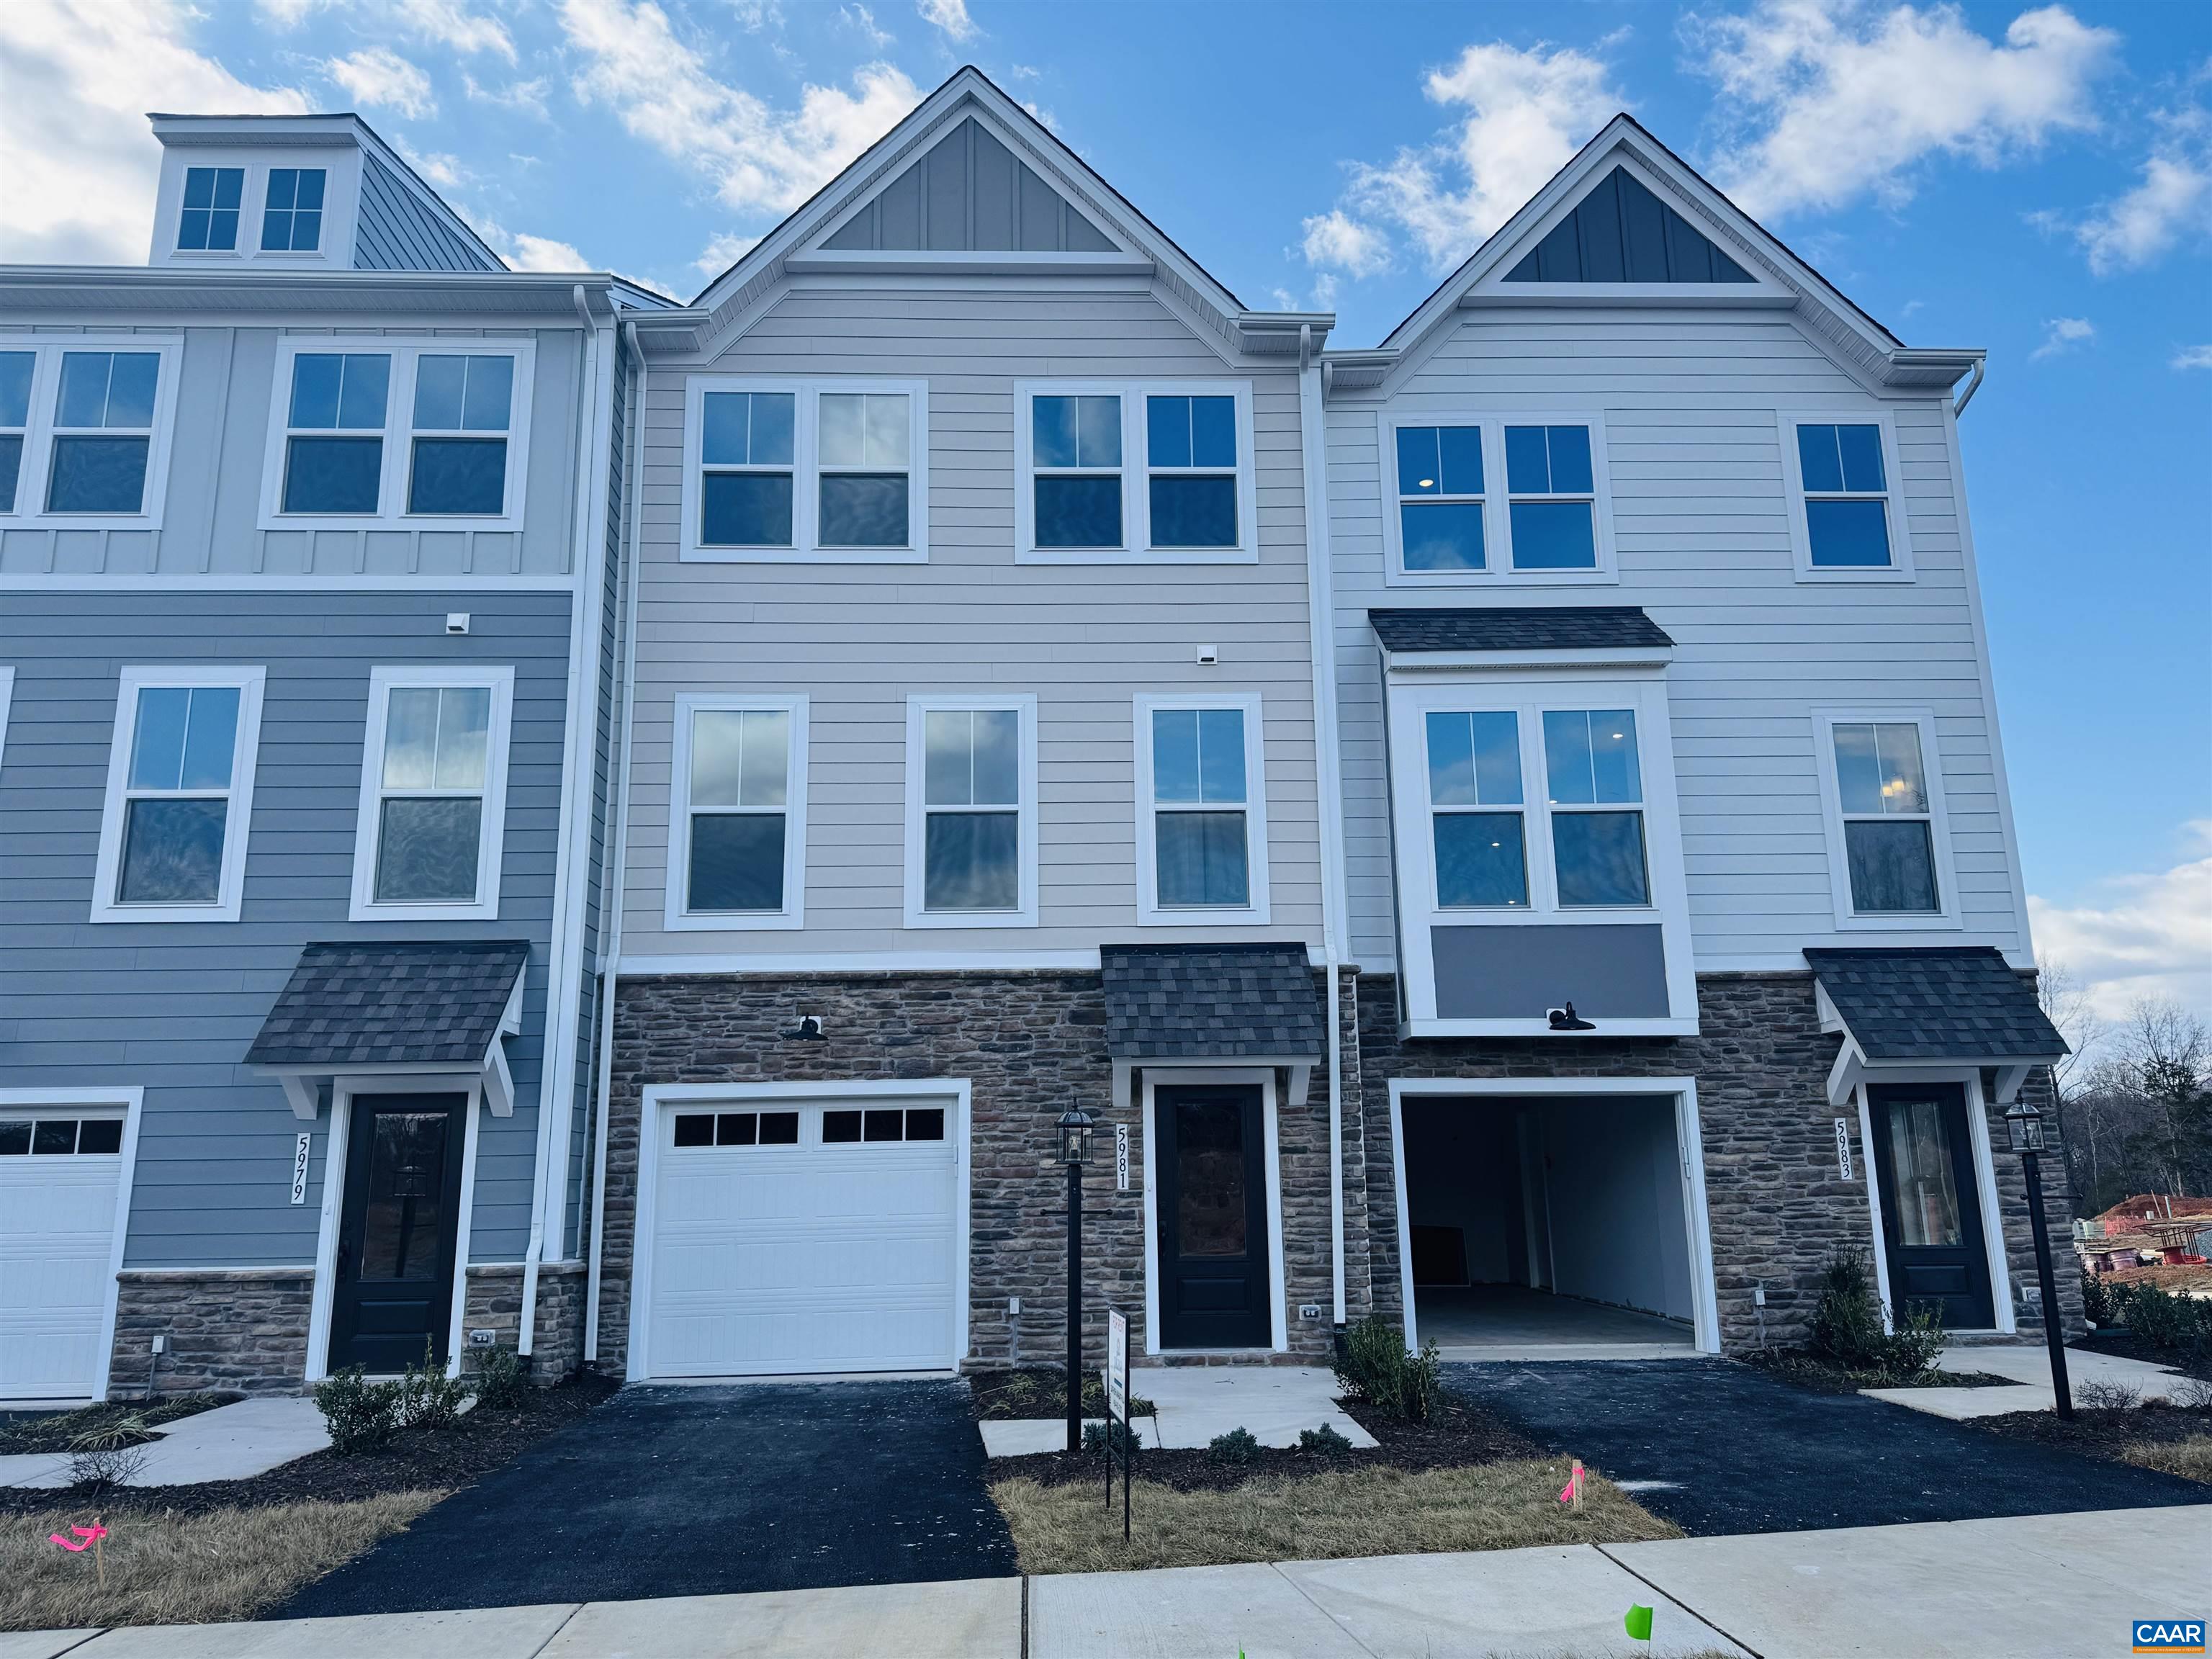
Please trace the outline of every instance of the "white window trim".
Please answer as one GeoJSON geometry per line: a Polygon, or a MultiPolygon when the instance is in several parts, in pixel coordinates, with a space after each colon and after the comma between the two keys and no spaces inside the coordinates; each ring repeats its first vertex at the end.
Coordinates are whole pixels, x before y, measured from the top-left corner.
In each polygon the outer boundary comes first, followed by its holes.
{"type": "Polygon", "coordinates": [[[12,694],[16,672],[12,666],[0,665],[0,765],[4,765],[4,756],[12,704],[12,694]]]}
{"type": "Polygon", "coordinates": [[[868,377],[797,378],[726,374],[692,374],[686,384],[679,558],[685,562],[746,563],[896,564],[927,563],[929,555],[929,447],[928,381],[868,377]],[[784,392],[794,395],[793,545],[787,549],[702,546],[700,541],[704,397],[710,392],[784,392]],[[909,399],[908,514],[909,545],[905,548],[822,548],[818,544],[818,401],[823,392],[903,394],[909,399]]]}
{"type": "MultiPolygon", "coordinates": [[[[264,530],[356,530],[384,528],[520,531],[524,526],[535,355],[535,341],[495,337],[400,337],[374,335],[290,336],[278,341],[271,392],[258,527],[264,530]],[[414,432],[412,415],[417,363],[422,356],[507,356],[515,359],[509,419],[504,510],[499,514],[410,514],[405,510],[414,432]],[[386,355],[392,359],[387,392],[378,511],[373,514],[287,514],[281,511],[294,362],[301,355],[386,355]]],[[[369,435],[367,428],[339,428],[328,435],[369,435]]]]}
{"type": "Polygon", "coordinates": [[[1777,411],[1778,431],[1796,578],[1804,583],[1875,583],[1912,581],[1915,573],[1899,456],[1892,411],[1887,409],[1843,410],[1780,410],[1777,411]],[[1892,556],[1889,567],[1817,567],[1814,565],[1796,429],[1800,424],[1875,425],[1879,428],[1887,486],[1884,493],[1892,556]]]}
{"type": "Polygon", "coordinates": [[[258,217],[250,205],[253,169],[242,159],[186,161],[178,173],[175,203],[161,222],[167,236],[167,258],[189,263],[239,261],[246,258],[250,246],[258,248],[259,231],[258,217]],[[181,244],[182,221],[190,173],[201,171],[234,171],[241,174],[238,228],[233,248],[185,248],[181,244]]]}
{"type": "Polygon", "coordinates": [[[1037,927],[1038,923],[1038,775],[1037,699],[1034,694],[982,693],[915,695],[907,698],[903,921],[908,928],[985,929],[1037,927]],[[924,908],[925,793],[926,769],[925,717],[931,711],[1015,711],[1019,717],[1018,905],[1013,910],[935,912],[924,908]]]}
{"type": "Polygon", "coordinates": [[[374,666],[370,677],[349,920],[356,921],[495,920],[498,917],[508,752],[514,681],[512,665],[435,665],[374,666]],[[477,896],[473,902],[457,903],[379,903],[373,899],[380,826],[380,782],[390,695],[394,689],[487,689],[492,693],[487,738],[486,776],[479,843],[477,896]]]}
{"type": "Polygon", "coordinates": [[[1931,708],[1866,706],[1856,708],[1818,708],[1812,711],[1835,921],[1840,931],[1879,933],[1958,930],[1963,924],[1945,799],[1942,758],[1938,746],[1935,714],[1931,708]],[[1852,899],[1833,732],[1838,723],[1914,724],[1918,730],[1923,770],[1929,792],[1931,842],[1941,911],[1934,913],[1856,913],[1852,899]]]}
{"type": "Polygon", "coordinates": [[[1023,380],[1014,384],[1015,501],[1015,562],[1077,566],[1145,564],[1182,566],[1257,563],[1259,556],[1251,382],[1244,380],[1023,380]],[[1156,548],[1151,544],[1146,399],[1152,396],[1231,396],[1235,401],[1238,544],[1224,548],[1156,548]],[[1033,400],[1038,396],[1114,396],[1121,401],[1122,450],[1121,482],[1124,546],[1118,548],[1040,548],[1036,544],[1033,400]]]}
{"type": "Polygon", "coordinates": [[[1139,695],[1133,702],[1136,765],[1134,799],[1138,922],[1146,926],[1266,926],[1272,922],[1264,768],[1265,731],[1261,698],[1255,695],[1139,695]],[[1248,903],[1243,906],[1164,907],[1158,903],[1156,819],[1159,810],[1154,794],[1152,716],[1157,710],[1237,709],[1243,720],[1247,832],[1248,903]]]}
{"type": "MultiPolygon", "coordinates": [[[[182,353],[182,336],[89,333],[73,335],[0,334],[0,351],[34,351],[30,413],[13,512],[0,513],[0,528],[159,531],[162,525],[182,353]],[[48,513],[44,508],[56,428],[55,404],[59,391],[62,357],[67,352],[152,352],[161,358],[141,511],[134,514],[48,513]]],[[[125,436],[137,429],[115,428],[125,436]]]]}
{"type": "Polygon", "coordinates": [[[178,666],[156,665],[125,666],[120,672],[89,921],[93,922],[235,922],[240,921],[266,669],[258,665],[178,666]],[[217,898],[211,904],[125,904],[113,898],[120,872],[125,801],[139,691],[146,688],[235,688],[240,694],[217,898]]]}
{"type": "Polygon", "coordinates": [[[1389,771],[1393,779],[1392,821],[1401,963],[1411,1030],[1417,1036],[1547,1036],[1543,1019],[1449,1019],[1438,1018],[1430,930],[1436,926],[1562,926],[1656,923],[1661,927],[1670,1012],[1664,1017],[1605,1019],[1602,1036],[1693,1035],[1698,1028],[1694,963],[1667,687],[1662,670],[1553,667],[1394,678],[1387,688],[1389,771]],[[1629,707],[1636,713],[1649,901],[1646,905],[1562,908],[1558,906],[1540,720],[1544,708],[1629,707]],[[1444,908],[1437,904],[1425,743],[1426,713],[1473,708],[1516,711],[1522,760],[1523,836],[1530,903],[1524,908],[1444,908]]]}
{"type": "Polygon", "coordinates": [[[323,148],[293,148],[271,150],[216,149],[164,169],[158,192],[151,262],[181,265],[266,263],[278,265],[350,268],[356,248],[363,166],[356,151],[323,148]],[[186,171],[192,167],[234,167],[244,170],[239,243],[235,250],[193,250],[179,247],[186,171]],[[261,251],[259,244],[270,170],[283,167],[324,170],[326,177],[319,246],[315,251],[261,251]]]}
{"type": "Polygon", "coordinates": [[[675,698],[664,924],[667,932],[743,932],[799,929],[804,927],[808,738],[808,700],[805,696],[732,694],[687,694],[675,698]],[[701,711],[775,712],[790,715],[785,808],[784,909],[775,912],[688,912],[691,755],[694,715],[701,711]]]}
{"type": "Polygon", "coordinates": [[[1502,414],[1401,410],[1378,413],[1378,498],[1382,505],[1385,586],[1412,587],[1544,586],[1612,585],[1620,582],[1612,507],[1607,436],[1604,415],[1599,411],[1551,410],[1502,414]],[[1504,434],[1508,425],[1583,425],[1589,429],[1593,471],[1594,532],[1597,563],[1595,568],[1580,570],[1522,570],[1513,568],[1504,434]],[[1413,572],[1406,568],[1396,471],[1397,432],[1401,428],[1479,426],[1483,433],[1485,569],[1479,571],[1413,572]]]}

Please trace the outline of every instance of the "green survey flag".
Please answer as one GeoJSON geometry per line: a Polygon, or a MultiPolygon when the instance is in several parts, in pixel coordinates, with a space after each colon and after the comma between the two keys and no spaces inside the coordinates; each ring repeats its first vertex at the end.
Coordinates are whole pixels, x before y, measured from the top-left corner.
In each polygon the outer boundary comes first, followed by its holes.
{"type": "Polygon", "coordinates": [[[1626,1634],[1632,1638],[1645,1641],[1650,1640],[1654,1609],[1650,1606],[1632,1605],[1625,1615],[1624,1623],[1626,1634]]]}

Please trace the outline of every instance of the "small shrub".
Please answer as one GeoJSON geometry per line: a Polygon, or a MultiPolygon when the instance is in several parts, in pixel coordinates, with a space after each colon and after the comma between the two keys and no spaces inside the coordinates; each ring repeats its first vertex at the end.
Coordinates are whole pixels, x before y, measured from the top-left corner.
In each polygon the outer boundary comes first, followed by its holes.
{"type": "Polygon", "coordinates": [[[1941,1309],[1937,1304],[1925,1304],[1907,1309],[1887,1340],[1887,1361],[1884,1369],[1891,1375],[1903,1378],[1915,1377],[1932,1367],[1944,1347],[1946,1339],[1941,1309]]]}
{"type": "Polygon", "coordinates": [[[2074,1384],[2072,1389],[2075,1403],[2081,1409],[2095,1411],[2130,1411],[2142,1405],[2142,1389],[2132,1385],[2106,1380],[2088,1380],[2074,1384]]]}
{"type": "Polygon", "coordinates": [[[1300,1450],[1332,1456],[1350,1452],[1353,1449],[1351,1442],[1331,1425],[1324,1424],[1318,1427],[1301,1431],[1299,1441],[1300,1450]]]}
{"type": "Polygon", "coordinates": [[[2179,1378],[2172,1387],[2169,1401],[2172,1405],[2186,1409],[2205,1410],[2212,1408],[2212,1381],[2197,1376],[2179,1378]]]}
{"type": "Polygon", "coordinates": [[[2212,1352],[2212,1304],[2175,1295],[2154,1285],[2142,1285],[2128,1292],[2124,1317],[2130,1331],[2155,1348],[2191,1358],[2212,1352]]]}
{"type": "Polygon", "coordinates": [[[132,1440],[118,1438],[102,1431],[79,1437],[72,1444],[68,1478],[72,1486],[106,1490],[130,1485],[143,1469],[149,1455],[142,1445],[132,1440]]]}
{"type": "Polygon", "coordinates": [[[2102,1330],[2124,1322],[2124,1304],[2125,1298],[2124,1287],[2107,1287],[2099,1275],[2084,1270],[2081,1279],[2081,1298],[2085,1317],[2102,1330]]]}
{"type": "Polygon", "coordinates": [[[471,1397],[471,1389],[460,1376],[447,1376],[444,1367],[435,1361],[431,1343],[427,1338],[422,1364],[407,1365],[397,1384],[396,1417],[400,1428],[449,1429],[458,1423],[464,1403],[471,1397]]]}
{"type": "Polygon", "coordinates": [[[474,1382],[475,1393],[480,1405],[498,1409],[520,1409],[531,1405],[532,1398],[529,1364],[514,1347],[500,1345],[479,1352],[474,1382]]]}
{"type": "Polygon", "coordinates": [[[1209,1444],[1209,1453],[1218,1461],[1233,1464],[1249,1464],[1258,1461],[1261,1449],[1259,1442],[1247,1429],[1240,1426],[1215,1437],[1209,1444]]]}
{"type": "Polygon", "coordinates": [[[1340,1384],[1346,1394],[1368,1403],[1387,1416],[1411,1422],[1426,1422],[1434,1413],[1442,1394],[1440,1355],[1433,1341],[1425,1345],[1418,1355],[1407,1352],[1402,1331],[1380,1316],[1371,1316],[1346,1329],[1333,1364],[1340,1384]]]}
{"type": "MultiPolygon", "coordinates": [[[[1097,1455],[1104,1453],[1109,1443],[1109,1431],[1110,1426],[1110,1445],[1117,1455],[1128,1449],[1129,1430],[1117,1419],[1087,1422],[1083,1431],[1082,1448],[1085,1454],[1097,1455]]],[[[1137,1449],[1141,1450],[1142,1443],[1139,1437],[1135,1443],[1137,1449]]]]}
{"type": "Polygon", "coordinates": [[[313,1397],[325,1419],[333,1449],[341,1455],[356,1455],[376,1451],[388,1443],[399,1426],[399,1382],[389,1381],[370,1382],[359,1365],[337,1372],[316,1386],[313,1397]]]}
{"type": "Polygon", "coordinates": [[[1846,1370],[1873,1373],[1899,1381],[1917,1377],[1929,1368],[1942,1351],[1945,1339],[1940,1309],[1931,1303],[1911,1308],[1892,1322],[1894,1329],[1884,1330],[1883,1306],[1874,1288],[1865,1254],[1838,1246],[1821,1272],[1818,1297],[1811,1320],[1808,1346],[1814,1356],[1846,1370]]]}

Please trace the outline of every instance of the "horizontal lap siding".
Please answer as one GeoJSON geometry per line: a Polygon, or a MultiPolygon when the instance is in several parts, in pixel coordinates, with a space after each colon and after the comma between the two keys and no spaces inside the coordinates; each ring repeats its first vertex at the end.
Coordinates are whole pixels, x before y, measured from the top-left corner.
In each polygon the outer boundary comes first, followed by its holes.
{"type": "Polygon", "coordinates": [[[315,595],[170,594],[11,594],[0,610],[0,660],[17,671],[0,778],[0,1067],[8,1087],[142,1086],[146,1090],[126,1260],[129,1267],[284,1265],[313,1261],[330,1115],[318,1118],[308,1201],[288,1202],[296,1121],[276,1082],[250,1072],[241,1059],[309,940],[470,938],[528,939],[523,1034],[508,1043],[519,1101],[512,1118],[481,1120],[471,1255],[477,1261],[517,1260],[528,1234],[565,713],[568,604],[565,595],[352,594],[339,604],[315,595]],[[88,921],[120,666],[162,663],[262,665],[267,670],[240,921],[234,924],[94,924],[88,921]],[[492,921],[355,924],[347,921],[371,667],[418,663],[512,665],[516,672],[499,918],[492,921]],[[445,613],[471,609],[471,633],[447,636],[445,613]]]}
{"type": "Polygon", "coordinates": [[[1352,949],[1364,966],[1387,969],[1395,960],[1378,659],[1364,612],[1372,605],[1481,605],[1494,592],[1516,603],[1642,605],[1678,642],[1668,683],[1692,925],[1700,962],[1790,953],[1812,942],[1871,943],[1835,929],[1812,708],[1868,702],[1933,708],[1964,931],[1894,935],[1906,943],[1982,942],[2026,948],[1980,673],[1942,397],[1878,400],[1833,363],[1793,322],[1772,313],[1553,317],[1488,312],[1468,319],[1378,400],[1332,403],[1328,440],[1352,949]],[[1392,510],[1376,416],[1384,408],[1401,416],[1600,411],[1606,420],[1620,583],[1587,587],[1437,589],[1386,586],[1381,514],[1392,510]],[[1868,412],[1888,409],[1896,426],[1916,580],[1894,584],[1802,584],[1795,580],[1777,411],[1868,412]]]}
{"type": "MultiPolygon", "coordinates": [[[[730,349],[714,372],[927,379],[930,391],[929,562],[923,565],[682,564],[678,559],[685,376],[656,369],[645,406],[638,684],[623,950],[645,954],[1029,951],[1079,948],[1136,935],[1132,699],[1139,693],[1211,691],[1263,698],[1273,924],[1251,936],[1319,938],[1320,890],[1299,412],[1294,372],[1231,369],[1162,303],[1140,295],[793,293],[730,349]],[[1070,567],[1014,563],[1014,382],[1026,379],[1237,379],[1252,382],[1260,563],[1245,565],[1070,567]],[[663,932],[673,697],[742,688],[811,698],[806,926],[803,932],[663,932]],[[906,698],[912,694],[985,689],[1036,693],[1039,705],[1040,927],[1018,929],[902,929],[906,698]],[[1198,645],[1218,647],[1218,667],[1195,666],[1198,645]]],[[[1145,929],[1163,940],[1224,931],[1145,929]]]]}

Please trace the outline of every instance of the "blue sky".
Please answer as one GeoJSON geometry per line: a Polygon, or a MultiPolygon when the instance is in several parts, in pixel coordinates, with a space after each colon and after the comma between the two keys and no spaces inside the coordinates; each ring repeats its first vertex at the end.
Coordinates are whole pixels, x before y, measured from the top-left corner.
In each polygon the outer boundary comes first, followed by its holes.
{"type": "Polygon", "coordinates": [[[1960,426],[2011,777],[2039,940],[2098,985],[2108,1012],[2147,991],[2212,1007],[2212,8],[2192,4],[1869,6],[1842,0],[1751,0],[1706,4],[1270,5],[601,0],[118,0],[76,12],[21,0],[0,12],[9,97],[0,112],[0,253],[9,259],[143,260],[155,161],[143,110],[359,108],[518,264],[617,269],[686,296],[963,61],[988,72],[1249,303],[1335,308],[1338,345],[1375,342],[1617,108],[1626,107],[1911,344],[1986,346],[1990,376],[1960,426]]]}

